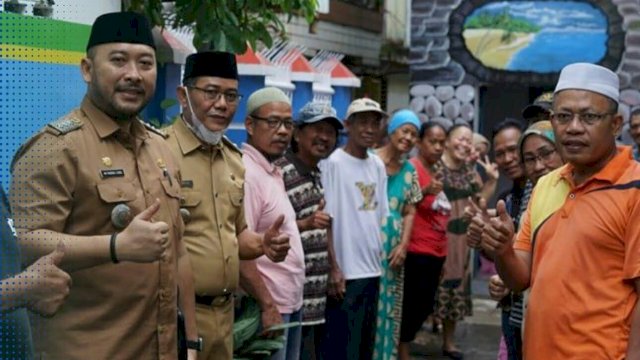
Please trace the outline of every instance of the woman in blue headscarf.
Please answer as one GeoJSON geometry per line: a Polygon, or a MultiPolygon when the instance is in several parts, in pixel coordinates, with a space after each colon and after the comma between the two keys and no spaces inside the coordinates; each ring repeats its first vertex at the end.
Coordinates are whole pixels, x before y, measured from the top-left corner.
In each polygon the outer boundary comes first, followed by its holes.
{"type": "Polygon", "coordinates": [[[407,156],[417,141],[420,122],[416,114],[409,110],[400,110],[394,114],[390,120],[387,130],[389,140],[386,145],[377,150],[377,154],[384,162],[388,178],[389,215],[383,223],[382,231],[383,235],[382,273],[380,279],[380,286],[374,355],[374,359],[385,360],[393,359],[397,357],[402,309],[403,279],[404,261],[411,232],[415,211],[415,206],[423,198],[415,168],[408,160],[407,156]]]}

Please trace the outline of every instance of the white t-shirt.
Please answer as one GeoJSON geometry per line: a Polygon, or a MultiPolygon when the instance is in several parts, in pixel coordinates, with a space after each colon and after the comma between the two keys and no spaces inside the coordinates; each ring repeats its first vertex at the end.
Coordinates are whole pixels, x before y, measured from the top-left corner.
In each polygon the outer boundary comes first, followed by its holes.
{"type": "Polygon", "coordinates": [[[362,159],[351,156],[341,149],[336,149],[330,157],[319,164],[321,172],[321,179],[325,192],[326,211],[333,216],[333,243],[337,260],[346,280],[350,280],[381,276],[381,263],[382,241],[381,228],[382,222],[387,216],[389,212],[387,192],[387,177],[384,164],[377,155],[369,153],[367,159],[362,159]]]}

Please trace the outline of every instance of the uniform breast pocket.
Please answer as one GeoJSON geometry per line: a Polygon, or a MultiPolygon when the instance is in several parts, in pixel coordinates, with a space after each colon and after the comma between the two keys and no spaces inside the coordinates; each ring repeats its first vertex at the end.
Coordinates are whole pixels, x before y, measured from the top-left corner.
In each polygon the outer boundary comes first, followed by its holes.
{"type": "Polygon", "coordinates": [[[131,183],[122,181],[118,182],[113,182],[102,183],[97,185],[97,189],[99,196],[103,203],[104,211],[109,213],[110,219],[113,226],[117,229],[124,229],[130,222],[134,215],[131,209],[136,198],[136,189],[131,183]]]}
{"type": "Polygon", "coordinates": [[[181,206],[181,207],[188,208],[194,208],[200,204],[202,195],[199,191],[187,191],[183,189],[182,194],[182,198],[180,202],[181,206]]]}
{"type": "Polygon", "coordinates": [[[235,207],[239,207],[243,206],[243,200],[244,196],[243,192],[235,191],[230,191],[229,194],[231,204],[235,207]]]}
{"type": "Polygon", "coordinates": [[[160,179],[165,192],[168,196],[176,199],[180,199],[181,195],[180,194],[180,188],[178,184],[176,179],[171,180],[165,177],[165,178],[160,179]]]}
{"type": "Polygon", "coordinates": [[[100,197],[104,202],[109,204],[118,203],[129,202],[135,200],[136,196],[136,192],[135,188],[132,183],[124,182],[109,182],[107,183],[102,183],[97,185],[97,189],[100,197]]]}

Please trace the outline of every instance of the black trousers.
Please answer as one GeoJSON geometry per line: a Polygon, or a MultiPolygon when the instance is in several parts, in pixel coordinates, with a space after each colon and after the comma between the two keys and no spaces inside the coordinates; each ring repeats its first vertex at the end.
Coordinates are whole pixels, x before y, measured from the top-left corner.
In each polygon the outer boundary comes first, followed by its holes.
{"type": "Polygon", "coordinates": [[[347,280],[346,285],[346,293],[344,299],[339,301],[331,297],[328,298],[325,315],[326,315],[325,332],[321,354],[323,359],[330,360],[370,360],[373,356],[379,287],[379,277],[353,280],[347,280]]]}

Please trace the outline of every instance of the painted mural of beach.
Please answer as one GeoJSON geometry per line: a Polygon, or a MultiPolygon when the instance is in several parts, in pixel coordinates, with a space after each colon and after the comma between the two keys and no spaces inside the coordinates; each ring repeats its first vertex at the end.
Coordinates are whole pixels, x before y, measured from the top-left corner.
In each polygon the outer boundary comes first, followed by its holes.
{"type": "Polygon", "coordinates": [[[607,23],[604,13],[587,3],[571,1],[527,1],[509,2],[508,1],[490,3],[477,9],[466,19],[463,35],[467,49],[484,65],[491,68],[514,71],[531,71],[541,73],[557,72],[568,64],[576,62],[597,62],[606,55],[607,23]]]}

